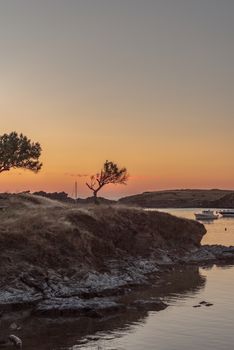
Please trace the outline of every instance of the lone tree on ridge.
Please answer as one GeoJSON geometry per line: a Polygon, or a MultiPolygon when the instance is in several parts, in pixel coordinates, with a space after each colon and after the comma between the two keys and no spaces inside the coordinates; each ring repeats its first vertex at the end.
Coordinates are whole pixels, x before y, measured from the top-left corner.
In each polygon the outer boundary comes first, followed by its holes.
{"type": "Polygon", "coordinates": [[[3,171],[8,171],[13,168],[21,168],[25,169],[30,170],[36,173],[42,168],[42,164],[39,160],[41,153],[41,145],[37,142],[35,143],[22,134],[18,134],[15,132],[10,132],[12,133],[0,135],[0,173],[5,172],[3,171]]]}
{"type": "Polygon", "coordinates": [[[98,202],[97,197],[98,192],[102,189],[101,188],[108,184],[122,184],[126,185],[129,175],[126,168],[119,168],[117,164],[116,164],[111,161],[106,160],[100,173],[95,174],[97,175],[92,175],[90,178],[90,183],[86,182],[86,184],[91,191],[93,191],[94,201],[97,205],[98,202]]]}

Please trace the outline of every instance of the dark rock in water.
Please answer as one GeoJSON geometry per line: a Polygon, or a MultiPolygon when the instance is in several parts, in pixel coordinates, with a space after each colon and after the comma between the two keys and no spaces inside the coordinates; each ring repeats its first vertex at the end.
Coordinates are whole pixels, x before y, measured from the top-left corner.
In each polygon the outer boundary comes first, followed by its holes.
{"type": "Polygon", "coordinates": [[[169,306],[165,303],[159,298],[151,298],[153,299],[145,300],[137,300],[132,303],[132,305],[136,307],[136,308],[143,309],[151,311],[158,311],[163,310],[169,306]]]}
{"type": "Polygon", "coordinates": [[[212,306],[213,306],[213,304],[206,301],[201,301],[199,304],[199,306],[209,306],[207,307],[212,306]]]}

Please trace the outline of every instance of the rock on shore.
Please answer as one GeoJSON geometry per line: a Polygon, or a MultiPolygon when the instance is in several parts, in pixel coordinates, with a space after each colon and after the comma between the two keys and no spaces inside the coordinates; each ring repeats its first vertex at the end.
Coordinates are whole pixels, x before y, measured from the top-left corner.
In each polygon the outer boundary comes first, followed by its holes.
{"type": "Polygon", "coordinates": [[[198,263],[213,262],[217,262],[221,261],[222,262],[234,261],[234,246],[226,247],[228,246],[218,245],[204,245],[200,247],[200,248],[192,250],[193,251],[188,252],[182,260],[187,263],[198,263]]]}

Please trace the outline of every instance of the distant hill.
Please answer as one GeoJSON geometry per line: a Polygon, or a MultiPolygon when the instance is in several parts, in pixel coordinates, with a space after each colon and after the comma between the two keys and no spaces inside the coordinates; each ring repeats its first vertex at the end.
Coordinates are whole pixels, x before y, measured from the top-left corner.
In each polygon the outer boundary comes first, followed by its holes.
{"type": "Polygon", "coordinates": [[[224,190],[214,189],[210,190],[196,189],[185,189],[181,190],[170,190],[150,192],[145,192],[141,194],[134,195],[126,197],[120,199],[118,203],[122,204],[142,207],[149,208],[189,208],[198,207],[227,208],[234,208],[234,191],[230,190],[224,190]]]}
{"type": "Polygon", "coordinates": [[[226,209],[234,208],[234,192],[230,192],[232,193],[229,193],[224,196],[223,197],[212,202],[211,201],[211,206],[214,208],[228,208],[226,209]]]}

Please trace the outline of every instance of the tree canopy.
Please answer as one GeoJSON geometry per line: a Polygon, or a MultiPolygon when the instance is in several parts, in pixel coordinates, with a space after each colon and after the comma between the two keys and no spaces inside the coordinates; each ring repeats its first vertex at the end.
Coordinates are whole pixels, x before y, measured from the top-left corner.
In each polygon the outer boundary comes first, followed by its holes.
{"type": "Polygon", "coordinates": [[[87,186],[93,193],[96,202],[97,193],[101,190],[101,188],[108,184],[122,184],[126,185],[129,176],[125,167],[121,168],[116,164],[114,162],[106,160],[101,171],[95,175],[90,176],[90,182],[85,184],[87,185],[87,186]]]}
{"type": "Polygon", "coordinates": [[[36,173],[42,168],[42,164],[39,160],[41,153],[41,145],[37,142],[35,143],[22,134],[18,134],[15,132],[10,132],[12,133],[0,135],[0,172],[8,171],[13,168],[23,168],[32,171],[36,173]]]}

